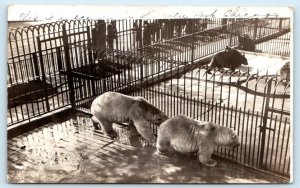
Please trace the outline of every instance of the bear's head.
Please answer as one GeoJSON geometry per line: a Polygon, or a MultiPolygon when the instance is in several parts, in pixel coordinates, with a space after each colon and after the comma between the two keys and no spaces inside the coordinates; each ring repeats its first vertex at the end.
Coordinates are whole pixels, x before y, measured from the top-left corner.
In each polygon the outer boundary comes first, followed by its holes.
{"type": "Polygon", "coordinates": [[[232,61],[233,62],[237,62],[234,64],[237,64],[237,66],[240,66],[241,64],[246,65],[248,65],[248,62],[246,56],[245,58],[245,54],[242,54],[237,50],[233,48],[228,48],[226,47],[225,51],[230,52],[226,54],[230,57],[230,58],[232,61]]]}
{"type": "Polygon", "coordinates": [[[139,101],[139,106],[143,113],[142,115],[150,122],[154,124],[159,125],[168,119],[169,117],[166,115],[160,110],[145,100],[144,99],[139,101]]]}
{"type": "Polygon", "coordinates": [[[240,141],[237,135],[232,129],[225,127],[220,126],[215,130],[216,132],[215,139],[215,143],[220,146],[224,146],[228,148],[232,148],[236,147],[240,145],[240,141]]]}
{"type": "Polygon", "coordinates": [[[240,63],[244,65],[248,65],[248,63],[247,59],[244,54],[240,57],[240,63]]]}

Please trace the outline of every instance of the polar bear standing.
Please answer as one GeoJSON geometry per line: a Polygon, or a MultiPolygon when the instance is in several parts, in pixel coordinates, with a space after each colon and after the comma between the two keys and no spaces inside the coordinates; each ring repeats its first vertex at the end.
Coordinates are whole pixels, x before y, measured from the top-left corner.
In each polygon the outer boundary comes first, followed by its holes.
{"type": "Polygon", "coordinates": [[[91,107],[92,119],[94,123],[99,123],[103,129],[105,133],[112,137],[114,137],[116,134],[112,128],[112,123],[130,123],[131,127],[133,125],[141,135],[142,137],[151,143],[155,141],[156,139],[151,128],[150,127],[150,123],[155,124],[160,124],[168,118],[164,113],[141,97],[133,97],[125,95],[120,93],[114,92],[106,92],[95,99],[92,103],[91,107]]]}
{"type": "Polygon", "coordinates": [[[239,139],[235,133],[232,129],[208,122],[197,121],[182,115],[179,115],[167,120],[161,124],[158,131],[157,145],[157,150],[159,153],[166,152],[171,152],[175,151],[181,153],[197,153],[199,161],[203,164],[211,167],[215,166],[217,162],[211,159],[211,155],[213,152],[216,145],[229,147],[231,148],[240,145],[239,139]]]}

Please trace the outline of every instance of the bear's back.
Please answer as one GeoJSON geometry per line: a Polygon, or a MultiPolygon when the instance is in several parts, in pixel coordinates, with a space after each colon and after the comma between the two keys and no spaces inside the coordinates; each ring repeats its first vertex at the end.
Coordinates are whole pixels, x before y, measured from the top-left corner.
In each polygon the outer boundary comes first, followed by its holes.
{"type": "Polygon", "coordinates": [[[171,134],[174,135],[183,133],[187,132],[185,133],[189,132],[190,128],[192,125],[197,123],[198,122],[194,120],[183,115],[177,115],[167,120],[160,125],[159,130],[159,131],[163,132],[167,132],[167,134],[171,134]]]}
{"type": "Polygon", "coordinates": [[[228,67],[231,65],[235,66],[233,67],[238,67],[242,64],[246,64],[247,66],[247,60],[238,50],[234,49],[229,49],[228,51],[224,51],[217,53],[214,57],[213,55],[214,64],[216,65],[228,67]]]}
{"type": "Polygon", "coordinates": [[[97,97],[92,103],[91,108],[91,112],[94,116],[97,113],[112,113],[116,115],[119,113],[125,115],[131,107],[135,102],[135,98],[133,97],[124,95],[120,93],[112,92],[107,92],[97,97]]]}
{"type": "Polygon", "coordinates": [[[198,133],[200,129],[204,128],[204,125],[193,119],[187,117],[183,115],[177,115],[167,120],[160,125],[158,133],[158,139],[164,140],[169,142],[170,146],[176,151],[182,153],[190,153],[197,152],[200,144],[202,140],[199,140],[199,137],[195,134],[198,133]]]}
{"type": "Polygon", "coordinates": [[[161,124],[159,128],[159,132],[160,134],[176,136],[181,135],[179,136],[188,135],[193,135],[199,138],[204,138],[214,136],[216,135],[214,134],[218,128],[220,127],[215,124],[208,122],[202,121],[198,121],[190,118],[183,115],[177,115],[167,120],[161,124]]]}

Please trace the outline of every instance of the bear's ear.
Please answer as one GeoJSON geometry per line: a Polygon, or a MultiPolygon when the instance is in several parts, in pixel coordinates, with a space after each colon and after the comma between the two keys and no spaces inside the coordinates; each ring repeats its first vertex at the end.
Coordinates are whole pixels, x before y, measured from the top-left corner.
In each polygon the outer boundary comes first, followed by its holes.
{"type": "Polygon", "coordinates": [[[207,131],[210,133],[212,133],[216,131],[217,130],[217,126],[215,124],[211,123],[209,123],[206,127],[207,131]]]}

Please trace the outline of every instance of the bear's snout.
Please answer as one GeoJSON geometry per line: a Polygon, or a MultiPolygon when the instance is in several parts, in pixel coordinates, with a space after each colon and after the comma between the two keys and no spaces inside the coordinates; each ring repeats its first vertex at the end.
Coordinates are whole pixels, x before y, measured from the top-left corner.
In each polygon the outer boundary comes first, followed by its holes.
{"type": "Polygon", "coordinates": [[[232,147],[235,148],[241,145],[239,138],[236,134],[234,134],[232,143],[232,147]]]}

